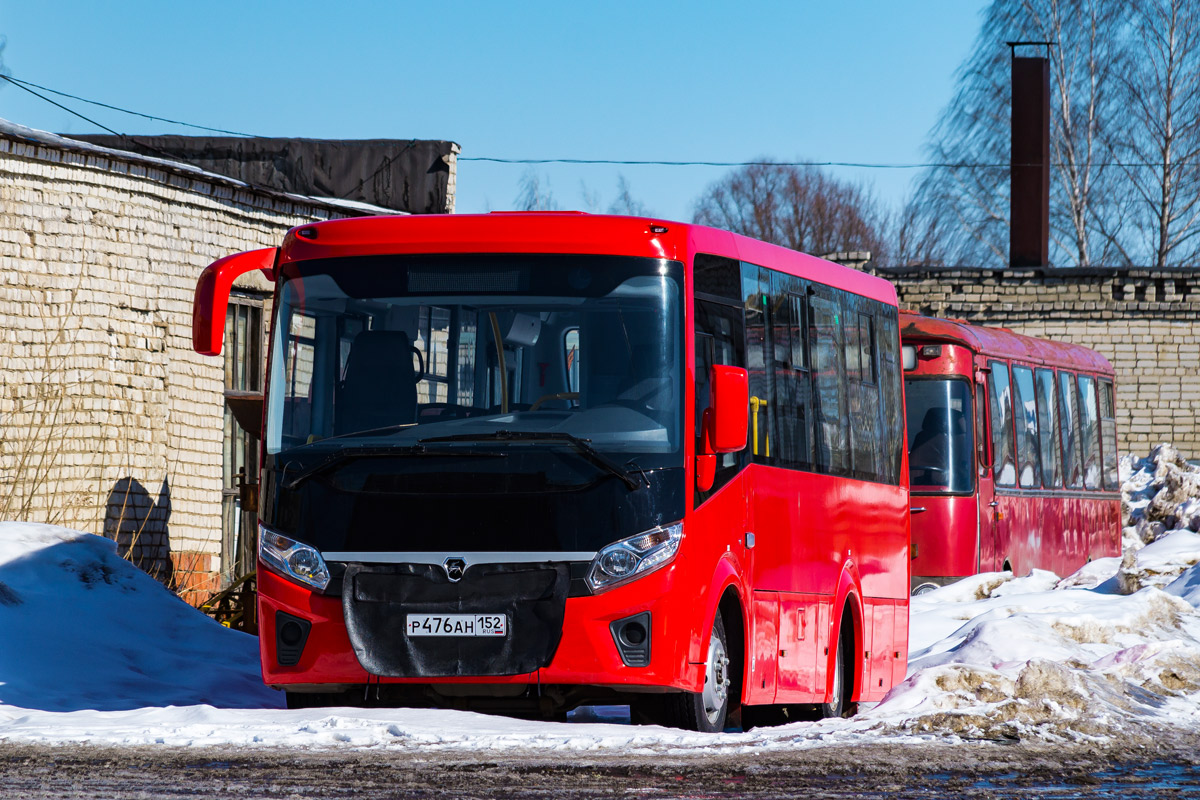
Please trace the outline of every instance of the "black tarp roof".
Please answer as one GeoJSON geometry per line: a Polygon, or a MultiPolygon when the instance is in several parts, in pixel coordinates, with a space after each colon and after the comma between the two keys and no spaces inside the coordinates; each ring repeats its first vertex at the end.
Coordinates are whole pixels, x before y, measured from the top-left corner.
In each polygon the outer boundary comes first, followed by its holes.
{"type": "Polygon", "coordinates": [[[453,210],[453,197],[449,179],[458,145],[449,141],[421,140],[336,140],[240,137],[70,135],[72,139],[160,158],[174,159],[246,183],[292,194],[362,202],[406,213],[447,213],[453,210]]]}

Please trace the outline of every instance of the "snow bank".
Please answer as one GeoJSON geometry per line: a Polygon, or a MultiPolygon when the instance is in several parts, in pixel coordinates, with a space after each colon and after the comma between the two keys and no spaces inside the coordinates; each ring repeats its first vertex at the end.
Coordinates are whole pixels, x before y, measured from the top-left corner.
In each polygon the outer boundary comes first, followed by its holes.
{"type": "Polygon", "coordinates": [[[81,709],[117,710],[154,706],[206,704],[231,708],[280,706],[279,694],[263,686],[257,662],[257,639],[225,628],[185,604],[160,584],[116,554],[115,544],[108,539],[53,526],[0,522],[0,705],[66,712],[81,709]]]}
{"type": "Polygon", "coordinates": [[[888,741],[1034,740],[1132,743],[1171,730],[1193,736],[1200,731],[1200,536],[1195,530],[1200,494],[1197,471],[1164,444],[1145,459],[1123,461],[1128,547],[1124,557],[1098,560],[1062,580],[1046,571],[1015,579],[1009,572],[979,575],[913,599],[909,676],[881,702],[850,718],[714,735],[608,723],[604,714],[577,714],[575,723],[532,722],[452,711],[371,709],[280,710],[280,695],[260,686],[255,641],[206,620],[117,556],[107,540],[45,526],[0,524],[0,742],[219,745],[644,753],[764,750],[888,741]]]}
{"type": "Polygon", "coordinates": [[[1172,445],[1163,443],[1155,447],[1147,458],[1138,459],[1129,454],[1121,459],[1123,521],[1126,544],[1138,547],[1152,542],[1174,530],[1188,530],[1200,533],[1200,467],[1191,465],[1172,445]]]}

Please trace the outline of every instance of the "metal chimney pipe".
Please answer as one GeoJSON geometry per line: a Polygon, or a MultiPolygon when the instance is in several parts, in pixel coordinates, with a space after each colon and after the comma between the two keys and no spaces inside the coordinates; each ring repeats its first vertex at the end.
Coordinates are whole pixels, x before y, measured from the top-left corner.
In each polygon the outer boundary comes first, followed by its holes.
{"type": "Polygon", "coordinates": [[[1050,46],[1050,42],[1009,42],[1013,55],[1011,59],[1012,96],[1011,117],[1010,220],[1010,267],[1033,267],[1048,265],[1050,167],[1049,129],[1050,117],[1050,77],[1048,57],[1016,57],[1015,47],[1021,45],[1039,45],[1050,46]]]}

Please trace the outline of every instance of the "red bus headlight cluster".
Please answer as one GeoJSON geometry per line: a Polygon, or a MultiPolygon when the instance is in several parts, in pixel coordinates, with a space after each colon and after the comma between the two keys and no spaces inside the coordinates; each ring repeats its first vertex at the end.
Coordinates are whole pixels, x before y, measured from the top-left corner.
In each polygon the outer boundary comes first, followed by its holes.
{"type": "Polygon", "coordinates": [[[599,551],[593,561],[586,580],[590,588],[597,592],[606,590],[654,571],[670,562],[676,555],[683,533],[683,524],[679,523],[657,527],[607,546],[599,551]]]}
{"type": "Polygon", "coordinates": [[[269,530],[259,525],[260,532],[258,553],[261,560],[287,578],[323,592],[330,580],[330,572],[321,555],[315,548],[269,530]]]}

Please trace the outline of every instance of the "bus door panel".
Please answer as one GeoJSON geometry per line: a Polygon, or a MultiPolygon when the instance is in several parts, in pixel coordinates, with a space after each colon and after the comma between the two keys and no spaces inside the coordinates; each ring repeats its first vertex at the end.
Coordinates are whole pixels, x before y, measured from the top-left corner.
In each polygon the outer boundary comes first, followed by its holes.
{"type": "Polygon", "coordinates": [[[814,595],[803,595],[791,593],[781,593],[779,617],[779,654],[777,702],[812,702],[812,696],[824,690],[824,685],[817,682],[817,653],[819,610],[819,598],[814,595]]]}
{"type": "Polygon", "coordinates": [[[874,621],[871,651],[868,661],[871,672],[870,683],[865,686],[869,691],[864,692],[864,697],[874,700],[880,699],[891,685],[892,661],[895,607],[891,601],[874,601],[874,621]]]}
{"type": "Polygon", "coordinates": [[[907,672],[907,667],[909,632],[909,609],[901,604],[894,616],[894,637],[892,643],[892,685],[898,685],[905,679],[907,672]]]}
{"type": "Polygon", "coordinates": [[[743,698],[745,702],[754,705],[774,703],[776,695],[779,639],[778,635],[779,615],[779,594],[772,592],[752,591],[751,645],[748,649],[751,657],[743,698]]]}
{"type": "Polygon", "coordinates": [[[975,405],[977,456],[977,503],[976,522],[978,549],[978,572],[994,571],[998,568],[994,535],[995,507],[996,499],[994,489],[993,462],[994,456],[991,435],[991,406],[989,399],[991,379],[986,361],[980,356],[976,366],[975,405]]]}

